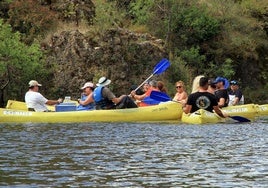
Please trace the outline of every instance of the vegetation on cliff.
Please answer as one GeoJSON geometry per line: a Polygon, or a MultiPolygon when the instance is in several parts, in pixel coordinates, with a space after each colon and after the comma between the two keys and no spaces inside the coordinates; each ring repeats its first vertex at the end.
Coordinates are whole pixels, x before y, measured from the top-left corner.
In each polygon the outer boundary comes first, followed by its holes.
{"type": "MultiPolygon", "coordinates": [[[[127,9],[135,22],[145,24],[148,28],[150,33],[161,38],[166,39],[165,43],[167,50],[172,56],[173,65],[181,64],[187,67],[191,71],[186,73],[191,75],[190,78],[199,74],[205,74],[211,77],[219,75],[224,76],[230,79],[236,79],[241,82],[247,96],[251,89],[258,89],[258,94],[255,92],[255,97],[250,99],[254,102],[258,99],[268,98],[264,94],[268,87],[267,82],[268,76],[267,54],[268,46],[267,39],[268,30],[267,26],[268,22],[268,7],[264,0],[258,1],[251,0],[239,1],[230,0],[226,1],[203,0],[203,1],[194,0],[190,1],[186,0],[179,1],[165,0],[156,0],[145,4],[143,0],[138,0],[128,4],[127,9]]],[[[122,1],[117,1],[117,5],[122,4],[122,1]]]]}
{"type": "Polygon", "coordinates": [[[48,72],[42,64],[44,61],[42,52],[38,43],[33,43],[28,46],[24,43],[20,41],[21,39],[20,33],[16,32],[12,32],[12,28],[8,25],[3,23],[3,22],[0,18],[0,55],[1,53],[0,59],[1,91],[0,90],[1,95],[0,99],[3,104],[4,95],[7,87],[11,88],[7,94],[10,97],[17,97],[22,94],[21,88],[17,86],[21,86],[28,82],[31,77],[39,77],[40,79],[44,79],[48,76],[48,72]]]}
{"type": "Polygon", "coordinates": [[[183,79],[191,88],[191,81],[197,74],[205,74],[211,77],[222,76],[240,81],[248,102],[262,103],[267,101],[268,57],[268,7],[265,0],[229,0],[225,1],[203,0],[184,0],[180,1],[168,0],[111,0],[107,1],[99,0],[77,0],[73,1],[63,0],[52,1],[48,0],[6,0],[0,2],[1,27],[9,32],[1,32],[0,46],[2,47],[0,55],[1,92],[2,106],[4,101],[10,98],[22,100],[27,87],[28,80],[35,78],[47,87],[44,93],[50,97],[55,97],[68,94],[79,95],[79,86],[88,80],[96,81],[100,76],[105,74],[114,80],[113,88],[118,93],[128,92],[129,87],[132,83],[139,84],[149,74],[153,67],[161,57],[168,57],[173,66],[160,77],[168,85],[169,93],[173,95],[173,84],[178,80],[183,79]],[[15,38],[12,43],[9,38],[15,38]],[[5,48],[8,43],[9,49],[5,48]]]}

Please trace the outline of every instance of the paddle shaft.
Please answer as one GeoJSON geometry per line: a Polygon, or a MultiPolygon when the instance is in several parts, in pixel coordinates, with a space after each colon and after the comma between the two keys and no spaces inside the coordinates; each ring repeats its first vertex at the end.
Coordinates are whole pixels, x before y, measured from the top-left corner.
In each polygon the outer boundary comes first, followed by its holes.
{"type": "Polygon", "coordinates": [[[152,74],[143,82],[134,90],[135,92],[146,83],[149,79],[153,77],[154,74],[152,74]]]}

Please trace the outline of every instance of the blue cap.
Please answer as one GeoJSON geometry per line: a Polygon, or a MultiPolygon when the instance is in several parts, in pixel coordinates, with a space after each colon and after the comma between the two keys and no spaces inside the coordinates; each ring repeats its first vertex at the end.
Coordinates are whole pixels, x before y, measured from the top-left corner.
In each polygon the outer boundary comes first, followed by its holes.
{"type": "Polygon", "coordinates": [[[216,84],[220,82],[223,82],[223,85],[225,85],[225,78],[221,77],[217,77],[214,81],[213,83],[216,84]]]}
{"type": "Polygon", "coordinates": [[[220,83],[218,82],[223,82],[224,87],[226,90],[229,86],[229,82],[226,78],[222,77],[218,77],[214,80],[213,84],[220,83]]]}

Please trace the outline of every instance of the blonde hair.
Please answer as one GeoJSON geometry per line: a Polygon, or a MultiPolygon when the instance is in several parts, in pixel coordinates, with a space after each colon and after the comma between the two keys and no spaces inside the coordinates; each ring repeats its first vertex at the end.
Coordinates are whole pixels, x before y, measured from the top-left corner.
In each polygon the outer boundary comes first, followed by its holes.
{"type": "Polygon", "coordinates": [[[185,87],[185,85],[183,81],[180,80],[176,82],[175,85],[176,86],[178,85],[176,84],[181,84],[184,89],[185,87]]]}
{"type": "Polygon", "coordinates": [[[203,75],[199,75],[195,77],[193,81],[192,90],[191,94],[192,93],[194,93],[198,91],[199,89],[199,82],[201,77],[205,77],[203,75]]]}

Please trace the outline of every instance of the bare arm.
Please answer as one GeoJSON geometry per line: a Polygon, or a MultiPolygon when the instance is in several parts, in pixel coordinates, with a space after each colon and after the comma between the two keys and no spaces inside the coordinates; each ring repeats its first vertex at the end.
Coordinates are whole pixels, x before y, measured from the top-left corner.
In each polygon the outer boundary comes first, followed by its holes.
{"type": "Polygon", "coordinates": [[[237,105],[239,101],[239,98],[237,97],[236,96],[232,104],[233,105],[237,105]]]}
{"type": "Polygon", "coordinates": [[[182,100],[183,100],[187,101],[188,97],[187,93],[185,92],[184,91],[181,99],[182,100]]]}
{"type": "Polygon", "coordinates": [[[186,92],[184,92],[183,95],[182,99],[177,102],[179,102],[184,106],[185,106],[187,102],[188,96],[186,92]]]}
{"type": "Polygon", "coordinates": [[[219,102],[218,103],[219,107],[223,107],[225,104],[225,99],[224,98],[220,98],[219,102]]]}
{"type": "Polygon", "coordinates": [[[78,100],[78,103],[82,105],[86,105],[90,103],[94,102],[93,95],[93,93],[92,93],[88,95],[85,101],[78,100]]]}
{"type": "Polygon", "coordinates": [[[112,99],[112,101],[114,104],[118,104],[123,98],[124,97],[127,95],[121,95],[120,97],[116,97],[112,99]]]}
{"type": "Polygon", "coordinates": [[[131,94],[132,98],[136,100],[140,100],[140,101],[144,99],[147,95],[146,94],[138,95],[134,92],[136,91],[132,91],[131,94]]]}
{"type": "Polygon", "coordinates": [[[177,92],[173,98],[174,101],[177,101],[178,97],[178,93],[177,92]]]}
{"type": "Polygon", "coordinates": [[[53,105],[61,103],[61,102],[64,100],[60,98],[57,100],[49,100],[45,103],[48,105],[53,105]]]}
{"type": "Polygon", "coordinates": [[[192,105],[190,105],[186,104],[186,105],[183,109],[184,113],[188,114],[188,112],[189,114],[192,108],[192,105]]]}
{"type": "Polygon", "coordinates": [[[221,117],[226,118],[224,117],[228,117],[227,116],[223,114],[219,107],[220,106],[213,106],[214,111],[221,117]]]}

